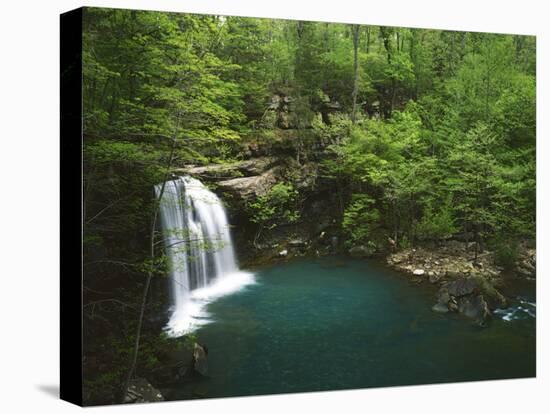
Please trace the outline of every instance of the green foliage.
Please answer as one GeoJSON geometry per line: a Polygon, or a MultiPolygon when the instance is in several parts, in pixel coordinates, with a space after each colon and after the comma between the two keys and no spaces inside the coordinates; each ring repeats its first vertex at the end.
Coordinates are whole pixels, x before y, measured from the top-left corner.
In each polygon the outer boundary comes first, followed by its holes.
{"type": "Polygon", "coordinates": [[[490,240],[490,245],[494,252],[495,257],[495,261],[498,265],[502,266],[507,269],[513,269],[518,258],[519,244],[516,239],[510,239],[502,236],[498,236],[490,240]]]}
{"type": "Polygon", "coordinates": [[[424,239],[433,240],[442,239],[455,233],[458,231],[453,215],[452,206],[448,204],[445,205],[438,208],[440,209],[434,211],[434,207],[430,205],[426,206],[423,212],[421,221],[417,223],[415,231],[416,234],[419,239],[424,239]]]}
{"type": "Polygon", "coordinates": [[[350,204],[345,210],[342,223],[342,227],[347,237],[347,241],[349,245],[372,241],[373,235],[380,225],[380,213],[375,206],[375,200],[366,194],[354,194],[350,204]]]}
{"type": "Polygon", "coordinates": [[[291,223],[296,222],[300,216],[299,210],[295,207],[298,200],[298,191],[294,188],[292,184],[280,183],[276,183],[267,194],[260,196],[254,201],[248,203],[247,207],[250,213],[251,221],[257,224],[263,228],[271,229],[282,223],[291,223]]]}
{"type": "MultiPolygon", "coordinates": [[[[404,110],[393,110],[387,119],[366,119],[355,125],[316,126],[318,135],[333,142],[323,163],[325,175],[347,185],[348,213],[357,209],[356,194],[365,194],[374,200],[380,215],[380,224],[401,245],[419,240],[445,237],[461,229],[473,230],[477,240],[486,239],[497,233],[532,238],[535,227],[535,163],[534,150],[535,128],[535,91],[533,73],[523,72],[515,63],[511,47],[512,37],[502,36],[427,32],[405,32],[410,48],[408,57],[404,55],[403,44],[394,43],[397,29],[380,28],[380,39],[387,56],[370,53],[367,61],[371,62],[371,81],[375,88],[397,88],[398,100],[414,89],[413,97],[422,91],[423,95],[405,105],[404,110]],[[434,53],[459,40],[460,48],[448,50],[446,59],[434,53]],[[414,44],[422,38],[432,46],[414,44]],[[421,79],[431,73],[432,79],[421,79]],[[380,84],[376,78],[386,79],[380,84]]],[[[383,93],[378,93],[378,99],[390,99],[383,93]]]]}

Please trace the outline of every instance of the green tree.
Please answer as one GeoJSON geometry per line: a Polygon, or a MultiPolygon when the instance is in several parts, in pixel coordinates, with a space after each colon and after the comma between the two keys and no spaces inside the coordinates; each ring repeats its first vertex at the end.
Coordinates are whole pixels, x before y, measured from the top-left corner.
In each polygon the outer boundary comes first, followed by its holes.
{"type": "Polygon", "coordinates": [[[291,223],[296,222],[300,216],[299,210],[295,207],[298,200],[298,191],[294,188],[292,184],[280,183],[276,183],[267,194],[260,196],[252,202],[248,203],[247,208],[250,213],[251,221],[256,224],[258,227],[253,243],[258,248],[258,241],[263,231],[273,229],[282,223],[291,223]]]}

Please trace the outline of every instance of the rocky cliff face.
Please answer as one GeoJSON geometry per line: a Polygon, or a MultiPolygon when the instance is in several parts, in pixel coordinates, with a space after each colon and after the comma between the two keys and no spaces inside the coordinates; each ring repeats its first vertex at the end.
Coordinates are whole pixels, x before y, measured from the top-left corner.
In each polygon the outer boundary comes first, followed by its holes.
{"type": "Polygon", "coordinates": [[[319,255],[334,253],[338,246],[339,226],[337,225],[338,205],[334,192],[329,183],[319,178],[318,165],[312,162],[299,165],[293,157],[273,157],[261,156],[230,164],[216,164],[205,166],[191,166],[175,169],[174,173],[178,175],[190,175],[201,180],[219,194],[225,203],[233,230],[233,236],[239,248],[237,252],[241,263],[245,264],[308,254],[319,255]],[[263,232],[261,239],[255,246],[253,242],[257,227],[251,220],[248,204],[261,196],[268,194],[274,185],[283,182],[292,184],[300,193],[298,208],[300,212],[300,219],[293,223],[280,222],[273,228],[263,232]]]}
{"type": "Polygon", "coordinates": [[[241,162],[229,164],[215,164],[197,167],[191,166],[174,170],[174,173],[180,175],[190,175],[205,182],[221,195],[226,203],[230,213],[236,213],[239,208],[243,208],[249,202],[259,196],[267,194],[272,187],[281,179],[284,174],[284,167],[273,158],[267,157],[260,157],[241,162]]]}

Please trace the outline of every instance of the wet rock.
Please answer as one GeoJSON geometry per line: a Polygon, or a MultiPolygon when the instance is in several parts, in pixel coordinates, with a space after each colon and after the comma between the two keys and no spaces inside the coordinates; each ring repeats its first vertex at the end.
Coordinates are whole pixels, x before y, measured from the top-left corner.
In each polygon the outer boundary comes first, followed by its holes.
{"type": "Polygon", "coordinates": [[[450,295],[457,297],[464,296],[473,293],[476,288],[477,288],[477,284],[475,280],[471,278],[460,278],[446,283],[445,287],[448,291],[450,295]]]}
{"type": "Polygon", "coordinates": [[[455,298],[451,298],[448,303],[447,305],[449,310],[452,312],[458,312],[458,304],[455,298]]]}
{"type": "Polygon", "coordinates": [[[288,250],[284,249],[285,250],[280,251],[278,254],[279,257],[286,257],[288,254],[288,250]]]}
{"type": "Polygon", "coordinates": [[[437,296],[438,302],[441,303],[447,304],[451,299],[450,293],[446,287],[443,287],[439,289],[437,296]]]}
{"type": "Polygon", "coordinates": [[[432,308],[433,311],[440,313],[447,313],[449,310],[447,306],[447,305],[437,302],[432,308]]]}
{"type": "Polygon", "coordinates": [[[449,311],[448,304],[451,299],[451,297],[448,291],[445,287],[441,287],[443,288],[440,288],[437,294],[437,302],[432,308],[433,311],[441,313],[445,313],[449,311]]]}
{"type": "Polygon", "coordinates": [[[480,293],[482,293],[490,308],[505,307],[507,303],[506,299],[495,287],[492,282],[489,281],[487,277],[480,275],[475,275],[470,278],[477,283],[480,293]]]}
{"type": "Polygon", "coordinates": [[[424,275],[425,271],[426,270],[420,269],[416,269],[413,271],[413,275],[417,276],[421,276],[424,275]]]}
{"type": "Polygon", "coordinates": [[[207,348],[203,345],[195,343],[193,353],[193,367],[195,371],[201,375],[206,376],[208,373],[208,371],[207,348]]]}
{"type": "Polygon", "coordinates": [[[150,402],[163,401],[164,399],[160,391],[152,386],[146,379],[142,378],[138,378],[131,380],[124,399],[124,403],[139,403],[150,402]]]}
{"type": "Polygon", "coordinates": [[[476,320],[482,322],[491,315],[487,302],[484,300],[483,295],[479,295],[462,297],[458,299],[458,311],[468,317],[476,320]]]}

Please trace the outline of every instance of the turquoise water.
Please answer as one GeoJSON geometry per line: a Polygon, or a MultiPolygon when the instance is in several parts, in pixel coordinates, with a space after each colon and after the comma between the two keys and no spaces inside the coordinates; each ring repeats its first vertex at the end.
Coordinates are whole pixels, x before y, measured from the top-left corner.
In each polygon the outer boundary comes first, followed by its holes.
{"type": "Polygon", "coordinates": [[[430,311],[434,300],[434,288],[411,285],[405,278],[373,263],[327,258],[274,265],[256,272],[257,283],[241,291],[211,303],[208,309],[215,321],[197,331],[198,340],[209,347],[209,377],[194,383],[175,385],[165,392],[168,399],[239,396],[463,381],[527,377],[535,376],[535,319],[531,317],[508,321],[495,317],[486,328],[481,328],[459,315],[442,315],[430,311]]]}

